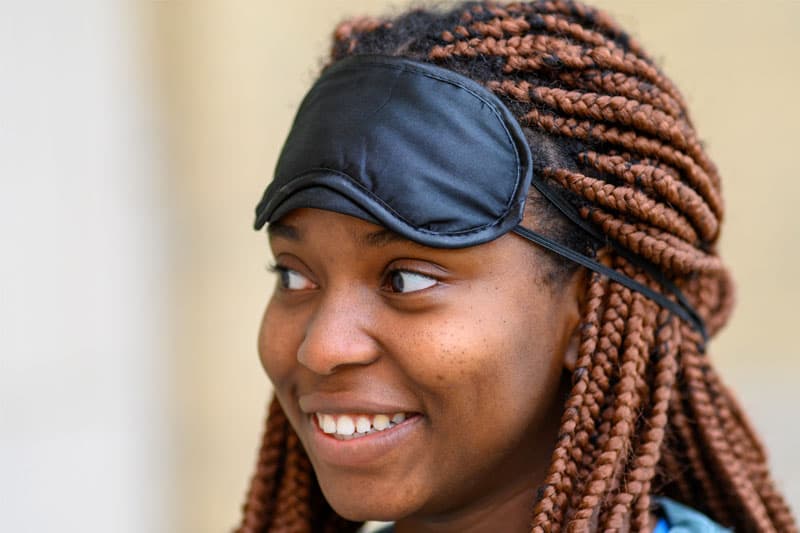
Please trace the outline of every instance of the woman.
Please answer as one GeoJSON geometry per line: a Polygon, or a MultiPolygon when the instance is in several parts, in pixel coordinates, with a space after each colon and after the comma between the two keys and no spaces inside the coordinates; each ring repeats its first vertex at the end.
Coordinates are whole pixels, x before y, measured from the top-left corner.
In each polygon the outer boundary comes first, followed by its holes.
{"type": "Polygon", "coordinates": [[[391,20],[360,20],[344,23],[336,30],[331,62],[303,102],[270,185],[257,209],[256,227],[267,224],[280,282],[264,316],[259,345],[261,359],[276,391],[240,531],[355,531],[365,519],[395,521],[395,531],[591,531],[716,530],[709,518],[740,531],[797,531],[792,516],[770,478],[760,443],[708,360],[705,343],[725,322],[732,305],[732,283],[715,251],[723,209],[717,172],[698,141],[680,94],[633,41],[602,13],[572,2],[548,1],[516,4],[468,3],[446,12],[413,11],[391,20]]]}

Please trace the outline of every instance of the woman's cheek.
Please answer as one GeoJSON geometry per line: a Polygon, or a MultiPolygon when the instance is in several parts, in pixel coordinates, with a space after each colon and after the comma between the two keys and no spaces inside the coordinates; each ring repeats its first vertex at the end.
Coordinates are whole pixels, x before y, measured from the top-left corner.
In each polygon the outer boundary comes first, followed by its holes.
{"type": "Polygon", "coordinates": [[[262,366],[273,384],[277,387],[290,375],[296,363],[296,349],[292,350],[295,334],[294,327],[295,321],[287,319],[270,304],[265,311],[259,334],[258,347],[259,355],[262,366]]]}

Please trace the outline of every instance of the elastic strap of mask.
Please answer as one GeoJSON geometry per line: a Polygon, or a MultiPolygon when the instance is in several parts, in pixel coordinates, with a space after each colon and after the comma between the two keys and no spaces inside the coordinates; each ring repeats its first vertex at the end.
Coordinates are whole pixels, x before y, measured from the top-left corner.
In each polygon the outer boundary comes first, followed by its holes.
{"type": "Polygon", "coordinates": [[[551,188],[535,178],[531,184],[570,220],[600,244],[610,244],[622,257],[641,268],[670,293],[675,296],[676,301],[671,300],[661,293],[657,292],[633,279],[547,237],[518,225],[512,230],[517,234],[551,251],[644,295],[689,324],[702,335],[702,342],[699,346],[700,351],[704,353],[708,335],[704,320],[688,301],[680,289],[673,283],[654,265],[644,260],[602,235],[582,218],[574,207],[551,188]]]}

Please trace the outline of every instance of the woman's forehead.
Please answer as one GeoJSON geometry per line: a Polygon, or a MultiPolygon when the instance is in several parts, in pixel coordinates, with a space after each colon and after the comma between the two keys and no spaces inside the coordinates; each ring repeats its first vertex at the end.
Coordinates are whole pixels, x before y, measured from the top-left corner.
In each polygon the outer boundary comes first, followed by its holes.
{"type": "Polygon", "coordinates": [[[323,230],[327,233],[334,229],[340,229],[362,248],[381,248],[393,243],[400,243],[425,249],[433,250],[435,249],[414,242],[383,226],[349,215],[327,210],[315,208],[299,208],[291,211],[276,221],[270,223],[267,230],[271,238],[280,238],[297,242],[302,242],[310,239],[310,235],[317,233],[323,230]]]}

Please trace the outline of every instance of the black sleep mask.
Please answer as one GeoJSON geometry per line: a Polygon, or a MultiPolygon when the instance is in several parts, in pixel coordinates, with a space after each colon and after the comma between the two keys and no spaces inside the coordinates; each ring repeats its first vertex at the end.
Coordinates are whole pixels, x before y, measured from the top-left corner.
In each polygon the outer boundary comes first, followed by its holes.
{"type": "Polygon", "coordinates": [[[704,323],[678,290],[657,268],[618,246],[617,251],[644,268],[670,292],[676,296],[677,302],[547,237],[519,226],[529,188],[532,184],[566,216],[599,242],[605,244],[607,239],[580,217],[575,208],[532,171],[532,154],[520,123],[494,94],[469,78],[438,66],[397,57],[362,55],[344,59],[327,68],[303,100],[280,156],[274,178],[256,209],[256,230],[299,207],[319,208],[350,215],[385,227],[414,242],[436,248],[461,248],[489,242],[511,231],[645,295],[693,325],[705,337],[704,323]]]}

